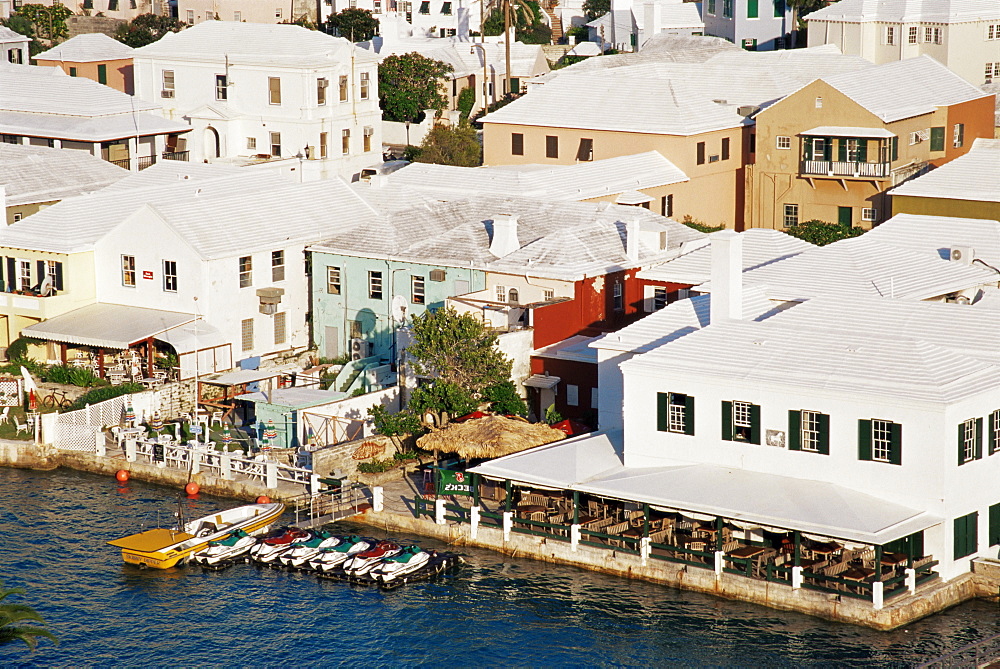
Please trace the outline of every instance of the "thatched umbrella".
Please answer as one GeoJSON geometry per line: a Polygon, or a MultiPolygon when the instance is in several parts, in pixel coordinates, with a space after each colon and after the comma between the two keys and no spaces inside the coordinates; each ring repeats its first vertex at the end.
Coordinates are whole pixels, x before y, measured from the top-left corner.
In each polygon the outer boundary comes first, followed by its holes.
{"type": "Polygon", "coordinates": [[[566,438],[565,433],[543,424],[533,424],[522,420],[496,415],[491,415],[459,423],[454,423],[443,429],[432,432],[419,438],[417,443],[424,450],[457,453],[462,459],[487,458],[496,458],[566,438]]]}

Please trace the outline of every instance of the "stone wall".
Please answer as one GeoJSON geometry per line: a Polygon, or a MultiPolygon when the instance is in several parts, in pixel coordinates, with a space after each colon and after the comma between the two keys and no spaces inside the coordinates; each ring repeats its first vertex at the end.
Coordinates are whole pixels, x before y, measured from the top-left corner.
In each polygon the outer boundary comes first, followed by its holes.
{"type": "Polygon", "coordinates": [[[126,23],[124,20],[107,17],[74,15],[67,18],[66,22],[68,30],[68,38],[72,38],[80,34],[98,33],[102,33],[113,37],[115,31],[119,25],[126,23]]]}

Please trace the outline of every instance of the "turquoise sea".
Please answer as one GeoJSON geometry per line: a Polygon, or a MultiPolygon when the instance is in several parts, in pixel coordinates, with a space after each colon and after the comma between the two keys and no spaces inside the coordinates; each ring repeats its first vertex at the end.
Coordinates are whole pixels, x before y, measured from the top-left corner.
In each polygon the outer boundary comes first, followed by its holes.
{"type": "MultiPolygon", "coordinates": [[[[757,606],[466,548],[467,565],[455,575],[433,583],[412,584],[391,592],[318,580],[311,576],[239,565],[225,572],[205,573],[195,568],[143,571],[122,564],[119,552],[103,542],[138,530],[141,525],[171,520],[179,491],[133,481],[121,486],[111,479],[67,470],[48,472],[0,469],[0,576],[8,587],[21,586],[29,592],[21,600],[39,609],[61,641],[57,647],[45,641],[33,656],[22,646],[0,646],[0,666],[133,667],[204,666],[219,667],[434,666],[457,667],[700,666],[710,667],[811,666],[910,666],[1000,631],[1000,610],[995,603],[972,602],[891,633],[882,633],[757,606]]],[[[204,496],[184,502],[190,514],[202,514],[234,502],[204,496]]],[[[341,525],[341,529],[373,534],[368,527],[341,525]]],[[[409,536],[427,547],[443,547],[435,541],[409,536]]]]}

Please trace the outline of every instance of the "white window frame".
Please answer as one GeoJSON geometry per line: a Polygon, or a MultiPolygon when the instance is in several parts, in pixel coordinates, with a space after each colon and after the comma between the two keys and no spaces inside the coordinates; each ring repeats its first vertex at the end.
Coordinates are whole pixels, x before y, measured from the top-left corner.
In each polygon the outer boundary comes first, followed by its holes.
{"type": "Polygon", "coordinates": [[[328,101],[327,91],[329,86],[329,81],[326,77],[317,78],[317,105],[322,106],[326,105],[328,101]]]}
{"type": "Polygon", "coordinates": [[[338,96],[339,102],[349,102],[349,79],[347,75],[340,75],[338,83],[338,96]]]}
{"type": "Polygon", "coordinates": [[[177,262],[173,260],[162,260],[163,286],[163,290],[166,292],[178,292],[177,262]]]}
{"type": "Polygon", "coordinates": [[[371,300],[382,300],[384,296],[382,271],[368,271],[368,298],[371,300]]]}
{"type": "Polygon", "coordinates": [[[338,295],[342,294],[342,282],[341,268],[337,266],[327,266],[327,294],[338,295]]]}
{"type": "Polygon", "coordinates": [[[732,401],[732,437],[734,441],[750,441],[750,436],[752,429],[752,403],[740,401],[732,401]],[[745,437],[742,431],[745,431],[745,437]]]}
{"type": "Polygon", "coordinates": [[[802,451],[819,452],[820,448],[820,419],[821,413],[803,409],[800,413],[801,417],[800,424],[800,445],[802,451]]]}
{"type": "Polygon", "coordinates": [[[224,74],[216,74],[215,77],[216,82],[215,87],[215,99],[219,101],[226,101],[228,98],[228,77],[224,74]]]}
{"type": "Polygon", "coordinates": [[[121,259],[122,285],[128,287],[136,287],[136,261],[135,256],[122,254],[121,259]]]}
{"type": "Polygon", "coordinates": [[[877,221],[878,210],[874,208],[862,208],[862,213],[861,220],[863,221],[872,222],[877,221]]]}
{"type": "Polygon", "coordinates": [[[234,11],[233,16],[233,21],[236,22],[242,22],[242,15],[241,11],[234,11]]]}
{"type": "Polygon", "coordinates": [[[175,75],[174,70],[161,70],[161,97],[166,98],[173,98],[175,94],[175,75]]]}
{"type": "Polygon", "coordinates": [[[58,282],[57,272],[57,268],[61,263],[57,261],[47,260],[46,263],[46,276],[49,280],[52,290],[62,289],[58,282]]]}
{"type": "Polygon", "coordinates": [[[281,105],[281,77],[268,77],[268,93],[269,105],[277,106],[281,105]],[[273,81],[277,81],[277,86],[273,88],[272,83],[273,81]]]}
{"type": "Polygon", "coordinates": [[[419,305],[423,305],[426,304],[426,288],[425,277],[420,275],[413,275],[411,278],[411,303],[419,305]]]}
{"type": "Polygon", "coordinates": [[[17,259],[16,264],[17,273],[16,278],[17,281],[16,286],[16,290],[26,291],[31,289],[32,285],[32,261],[27,259],[17,259]]]}
{"type": "Polygon", "coordinates": [[[652,310],[657,311],[666,307],[669,302],[669,294],[665,286],[653,286],[652,298],[652,310]]]}
{"type": "Polygon", "coordinates": [[[895,45],[896,27],[897,26],[891,25],[885,27],[885,45],[895,45]]]}
{"type": "Polygon", "coordinates": [[[796,203],[785,203],[783,206],[783,227],[795,227],[799,225],[800,217],[799,205],[796,203]]]}
{"type": "Polygon", "coordinates": [[[342,154],[347,155],[350,153],[351,143],[351,132],[349,128],[342,129],[342,154]]]}
{"type": "Polygon", "coordinates": [[[270,155],[277,157],[281,157],[281,133],[272,131],[273,132],[269,132],[270,148],[270,155]]]}
{"type": "Polygon", "coordinates": [[[274,340],[274,344],[278,345],[287,343],[287,317],[286,312],[279,312],[274,314],[273,330],[274,340]]]}
{"type": "Polygon", "coordinates": [[[907,40],[908,44],[919,44],[919,26],[910,26],[908,29],[908,38],[907,40]]]}
{"type": "Polygon", "coordinates": [[[888,420],[872,419],[871,424],[872,433],[871,438],[872,457],[873,461],[884,462],[891,462],[891,435],[893,422],[888,420]]]}
{"type": "Polygon", "coordinates": [[[790,150],[792,146],[791,136],[776,136],[776,149],[781,150],[790,150]]]}
{"type": "Polygon", "coordinates": [[[969,462],[975,459],[976,443],[976,419],[972,418],[962,422],[963,434],[962,446],[963,448],[963,463],[969,462]]]}
{"type": "Polygon", "coordinates": [[[247,150],[256,150],[257,148],[256,141],[256,137],[247,137],[247,150]]]}
{"type": "Polygon", "coordinates": [[[686,425],[686,400],[688,396],[684,394],[668,392],[668,431],[676,433],[684,434],[686,425]]]}
{"type": "Polygon", "coordinates": [[[239,288],[243,288],[252,287],[253,283],[253,260],[252,256],[245,256],[238,259],[239,288]]]}
{"type": "Polygon", "coordinates": [[[613,307],[615,311],[620,311],[624,310],[623,287],[622,282],[616,281],[613,285],[613,307]]]}
{"type": "Polygon", "coordinates": [[[285,254],[284,250],[276,250],[271,253],[272,282],[277,282],[284,281],[286,269],[285,254]]]}
{"type": "Polygon", "coordinates": [[[961,148],[964,144],[964,123],[956,123],[953,127],[953,148],[961,148]]]}
{"type": "Polygon", "coordinates": [[[360,86],[359,84],[360,91],[359,96],[361,100],[365,100],[369,99],[370,91],[370,72],[360,72],[360,86]]]}
{"type": "Polygon", "coordinates": [[[254,319],[252,318],[241,320],[241,351],[245,352],[253,350],[254,346],[254,319]]]}
{"type": "Polygon", "coordinates": [[[495,288],[496,301],[506,303],[507,299],[507,292],[506,287],[498,284],[495,288]]]}
{"type": "Polygon", "coordinates": [[[554,289],[543,289],[543,300],[546,301],[554,299],[554,289]]]}

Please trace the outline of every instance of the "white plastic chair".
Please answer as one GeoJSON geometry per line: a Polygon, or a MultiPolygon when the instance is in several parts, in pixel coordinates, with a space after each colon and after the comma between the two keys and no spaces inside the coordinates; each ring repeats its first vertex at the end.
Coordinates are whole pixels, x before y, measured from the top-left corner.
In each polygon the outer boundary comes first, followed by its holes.
{"type": "Polygon", "coordinates": [[[3,411],[0,414],[0,422],[11,420],[9,416],[10,407],[4,407],[3,411]]]}
{"type": "Polygon", "coordinates": [[[211,420],[210,425],[213,426],[217,423],[221,427],[223,423],[223,411],[213,411],[211,415],[211,420]]]}

